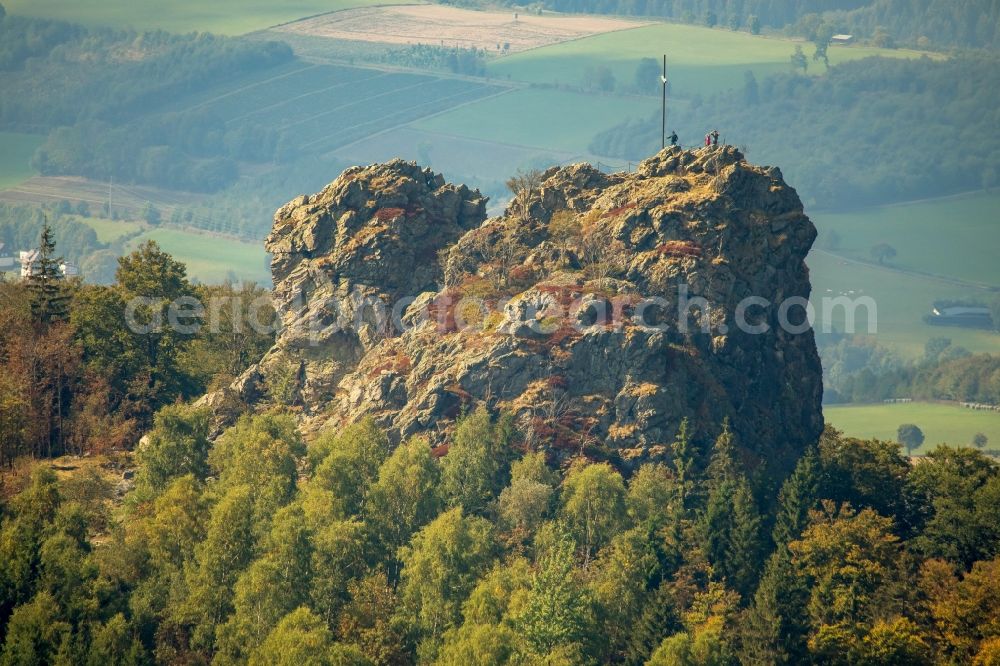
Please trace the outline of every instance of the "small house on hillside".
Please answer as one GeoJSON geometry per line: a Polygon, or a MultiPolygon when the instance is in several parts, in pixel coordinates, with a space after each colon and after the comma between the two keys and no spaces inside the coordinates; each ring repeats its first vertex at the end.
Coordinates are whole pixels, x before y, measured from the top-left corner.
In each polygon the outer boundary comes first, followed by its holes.
{"type": "Polygon", "coordinates": [[[836,45],[846,45],[850,44],[854,42],[854,36],[849,34],[839,34],[831,36],[831,44],[836,45]]]}
{"type": "Polygon", "coordinates": [[[39,250],[35,249],[34,250],[22,251],[20,253],[20,264],[21,268],[20,273],[22,279],[31,277],[36,269],[36,265],[39,260],[40,254],[39,250]]]}
{"type": "MultiPolygon", "coordinates": [[[[24,279],[31,277],[37,269],[37,265],[40,257],[40,251],[37,249],[20,252],[20,263],[21,267],[20,272],[21,278],[24,279]]],[[[74,277],[80,274],[79,268],[74,263],[67,261],[63,261],[59,267],[61,274],[65,277],[74,277]]]]}

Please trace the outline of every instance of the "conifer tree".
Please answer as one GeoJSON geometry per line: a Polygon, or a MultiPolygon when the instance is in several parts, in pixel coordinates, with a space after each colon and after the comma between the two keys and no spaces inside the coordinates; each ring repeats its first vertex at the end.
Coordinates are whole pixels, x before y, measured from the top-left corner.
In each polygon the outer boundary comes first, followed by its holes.
{"type": "Polygon", "coordinates": [[[626,664],[644,664],[664,639],[681,629],[682,625],[679,617],[677,604],[673,594],[670,581],[665,580],[650,594],[650,598],[634,627],[631,639],[626,649],[626,664]]]}
{"type": "Polygon", "coordinates": [[[732,526],[725,552],[725,573],[731,587],[741,594],[745,600],[752,593],[762,561],[761,519],[747,479],[743,477],[737,481],[732,501],[732,526]]]}
{"type": "Polygon", "coordinates": [[[761,519],[748,481],[737,465],[735,458],[735,448],[732,434],[727,422],[715,443],[705,483],[708,492],[702,526],[706,553],[718,576],[727,580],[730,586],[746,598],[752,590],[761,556],[761,519]]]}
{"type": "Polygon", "coordinates": [[[675,439],[671,446],[673,457],[672,461],[679,488],[682,507],[688,508],[693,494],[693,487],[696,458],[694,447],[690,439],[688,419],[684,418],[681,422],[675,439]]]}
{"type": "Polygon", "coordinates": [[[43,225],[37,259],[32,266],[30,274],[27,279],[27,287],[30,297],[30,304],[33,321],[45,327],[56,321],[64,321],[67,317],[67,302],[69,297],[65,290],[63,279],[60,269],[61,257],[55,256],[56,245],[51,228],[46,220],[43,225]]]}
{"type": "Polygon", "coordinates": [[[744,616],[741,661],[747,664],[789,664],[798,663],[806,658],[805,636],[809,632],[807,607],[809,592],[806,582],[796,576],[787,544],[799,538],[809,519],[808,512],[815,505],[818,494],[819,474],[819,459],[815,449],[810,449],[800,460],[794,471],[781,488],[773,537],[776,547],[766,566],[755,594],[753,605],[744,616]]]}
{"type": "Polygon", "coordinates": [[[778,507],[773,534],[774,543],[778,549],[787,547],[788,543],[798,538],[808,522],[808,511],[814,507],[817,499],[819,483],[819,460],[816,450],[811,447],[799,461],[791,476],[785,481],[779,493],[778,507]]]}

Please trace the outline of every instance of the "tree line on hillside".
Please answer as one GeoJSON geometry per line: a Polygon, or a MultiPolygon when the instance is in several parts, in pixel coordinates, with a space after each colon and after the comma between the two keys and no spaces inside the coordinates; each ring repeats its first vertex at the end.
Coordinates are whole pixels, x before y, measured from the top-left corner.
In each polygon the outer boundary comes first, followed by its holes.
{"type": "Polygon", "coordinates": [[[101,251],[107,250],[108,245],[100,242],[94,230],[76,219],[76,213],[89,213],[89,207],[74,209],[65,201],[64,204],[46,208],[24,205],[16,205],[0,203],[0,243],[4,243],[4,253],[11,253],[16,263],[19,258],[19,252],[37,248],[43,227],[48,222],[54,238],[60,247],[65,250],[60,253],[63,258],[79,265],[101,251]]]}
{"type": "Polygon", "coordinates": [[[173,35],[161,31],[142,33],[96,28],[92,29],[56,22],[0,14],[0,83],[6,93],[0,98],[0,129],[49,134],[46,142],[36,154],[32,165],[45,175],[78,175],[197,191],[215,191],[233,183],[238,175],[236,161],[271,162],[277,155],[279,139],[274,129],[247,122],[231,128],[212,114],[198,111],[168,111],[177,99],[292,60],[292,50],[284,43],[249,41],[203,34],[173,35]]]}
{"type": "MultiPolygon", "coordinates": [[[[44,225],[39,246],[42,254],[30,277],[17,283],[0,282],[0,468],[11,465],[19,456],[48,457],[71,453],[93,453],[130,447],[152,423],[154,413],[163,406],[204,393],[209,387],[225,385],[261,356],[271,344],[274,336],[245,326],[246,309],[267,293],[254,284],[195,286],[186,279],[185,268],[150,241],[119,260],[114,285],[85,285],[77,279],[67,280],[60,273],[53,228],[44,225]],[[168,303],[184,296],[205,303],[222,302],[215,323],[188,334],[169,326],[147,332],[142,328],[157,319],[165,322],[168,303]],[[147,299],[136,308],[132,299],[147,299]]],[[[255,315],[266,325],[274,318],[269,306],[255,315]]]]}
{"type": "Polygon", "coordinates": [[[419,436],[394,446],[370,420],[325,431],[304,442],[291,415],[277,412],[246,416],[211,443],[208,411],[182,406],[163,407],[145,445],[136,454],[136,478],[120,512],[108,511],[114,488],[96,472],[61,480],[42,464],[0,510],[0,664],[26,663],[400,664],[612,663],[692,666],[742,664],[990,664],[1000,657],[1000,467],[975,450],[940,448],[912,467],[894,444],[850,439],[830,430],[804,455],[776,498],[757,498],[733,437],[725,426],[710,451],[692,444],[682,423],[668,463],[645,463],[627,477],[607,463],[575,459],[554,470],[543,451],[525,450],[509,420],[478,410],[461,418],[441,459],[419,436]]]}
{"type": "Polygon", "coordinates": [[[449,47],[420,44],[413,44],[402,47],[377,50],[362,56],[362,60],[420,69],[442,70],[469,76],[486,76],[486,51],[477,48],[449,47]]]}
{"type": "Polygon", "coordinates": [[[911,398],[921,400],[941,400],[1000,405],[1000,356],[988,354],[973,354],[961,346],[953,345],[949,338],[937,337],[927,341],[923,358],[907,363],[890,350],[873,343],[859,343],[846,339],[820,345],[820,354],[823,362],[825,381],[824,401],[830,403],[849,402],[853,403],[876,402],[894,398],[911,398]]]}
{"type": "Polygon", "coordinates": [[[809,36],[818,23],[827,23],[838,33],[849,33],[888,47],[898,42],[921,47],[995,48],[1000,45],[1000,7],[991,0],[543,0],[544,7],[558,11],[661,17],[712,27],[725,26],[734,30],[745,29],[758,34],[762,27],[784,30],[793,35],[809,36]]]}
{"type": "MultiPolygon", "coordinates": [[[[780,165],[788,181],[795,185],[808,205],[835,207],[855,206],[943,195],[1000,185],[1000,138],[994,130],[1000,119],[1000,67],[995,57],[960,56],[943,61],[872,58],[836,65],[819,78],[792,73],[771,76],[759,81],[748,71],[743,88],[673,106],[669,124],[679,132],[682,143],[699,145],[707,129],[718,127],[727,142],[746,146],[753,161],[780,165]]],[[[633,160],[645,158],[660,148],[660,113],[654,117],[625,123],[598,135],[589,146],[593,153],[633,160]]]]}

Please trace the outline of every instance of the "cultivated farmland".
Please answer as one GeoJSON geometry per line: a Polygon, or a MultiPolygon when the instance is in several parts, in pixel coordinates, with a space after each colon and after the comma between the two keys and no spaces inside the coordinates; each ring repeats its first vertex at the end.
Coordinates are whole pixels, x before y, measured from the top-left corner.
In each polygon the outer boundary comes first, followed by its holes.
{"type": "Polygon", "coordinates": [[[906,403],[900,404],[846,405],[824,406],[825,420],[849,436],[863,438],[876,438],[895,442],[898,425],[905,423],[915,423],[925,434],[925,442],[915,453],[924,454],[940,444],[949,444],[957,446],[969,446],[974,435],[980,432],[988,436],[988,448],[995,449],[1000,448],[1000,413],[969,410],[953,404],[927,403],[906,403]]]}
{"type": "Polygon", "coordinates": [[[272,69],[262,79],[236,82],[227,90],[215,91],[213,95],[194,98],[178,105],[178,109],[195,109],[208,111],[222,118],[229,124],[252,123],[277,130],[287,144],[300,152],[322,154],[369,136],[506,90],[503,86],[429,75],[330,65],[312,65],[300,62],[277,73],[272,69]]]}
{"type": "Polygon", "coordinates": [[[433,118],[418,122],[414,126],[425,130],[508,144],[534,147],[581,154],[585,154],[591,137],[629,118],[645,118],[659,108],[657,99],[648,97],[601,95],[588,95],[576,92],[542,89],[524,89],[515,91],[496,99],[481,101],[433,118]]]}
{"type": "Polygon", "coordinates": [[[1000,232],[996,211],[1000,209],[1000,193],[981,192],[968,195],[839,213],[816,213],[811,215],[821,233],[824,247],[834,252],[865,261],[872,261],[871,247],[886,242],[898,251],[890,264],[904,269],[936,274],[1000,287],[1000,265],[997,261],[996,248],[1000,246],[1000,232]]]}
{"type": "MultiPolygon", "coordinates": [[[[788,39],[755,36],[748,33],[671,23],[658,23],[634,29],[599,35],[516,54],[493,61],[489,66],[490,73],[498,77],[536,83],[581,85],[588,68],[607,66],[619,82],[631,83],[638,63],[643,58],[667,55],[672,88],[675,95],[708,94],[742,85],[746,70],[752,71],[759,77],[790,70],[789,59],[797,44],[807,49],[810,45],[788,39]]],[[[914,51],[851,47],[830,47],[829,54],[831,65],[874,55],[890,57],[916,57],[923,54],[914,51]]],[[[821,73],[825,70],[821,63],[810,62],[809,72],[821,73]]]]}
{"type": "MultiPolygon", "coordinates": [[[[829,330],[844,331],[845,320],[843,308],[834,308],[830,318],[823,317],[823,299],[847,296],[850,300],[869,296],[876,304],[877,328],[874,338],[879,345],[893,347],[905,357],[915,358],[922,354],[926,343],[932,337],[949,337],[954,343],[975,352],[1000,353],[1000,334],[984,330],[934,326],[925,323],[921,317],[930,311],[933,301],[940,299],[991,298],[992,292],[973,289],[931,278],[912,275],[888,268],[859,263],[820,251],[813,251],[807,259],[813,290],[811,300],[816,310],[815,328],[820,331],[829,330]]],[[[855,334],[868,335],[868,320],[866,308],[861,307],[856,310],[855,334]]]]}
{"type": "Polygon", "coordinates": [[[391,44],[417,44],[480,49],[495,53],[502,51],[513,53],[598,34],[637,27],[644,23],[632,20],[601,16],[557,15],[550,14],[536,15],[521,12],[515,17],[515,10],[500,12],[477,11],[438,5],[370,7],[337,12],[307,19],[279,27],[274,33],[391,44]]]}
{"type": "Polygon", "coordinates": [[[141,30],[161,29],[174,32],[209,32],[228,35],[239,35],[309,16],[346,9],[378,4],[381,0],[292,0],[277,2],[273,0],[216,0],[209,2],[198,0],[172,0],[168,2],[152,0],[6,0],[4,4],[10,13],[34,17],[71,21],[93,26],[100,25],[141,30]]]}

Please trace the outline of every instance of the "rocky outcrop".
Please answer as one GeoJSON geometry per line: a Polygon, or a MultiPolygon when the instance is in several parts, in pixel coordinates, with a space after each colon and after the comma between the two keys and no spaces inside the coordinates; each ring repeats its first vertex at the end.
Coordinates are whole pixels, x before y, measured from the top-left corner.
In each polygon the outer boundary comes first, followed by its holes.
{"type": "Polygon", "coordinates": [[[728,418],[749,464],[764,466],[768,477],[781,476],[822,429],[820,361],[801,306],[811,291],[804,259],[816,235],[795,191],[784,183],[779,169],[750,165],[733,147],[688,151],[668,149],[641,164],[635,173],[604,174],[586,164],[550,169],[536,179],[527,177],[503,216],[485,220],[485,199],[476,192],[446,184],[440,176],[401,161],[348,170],[318,195],[296,199],[278,211],[266,248],[272,253],[276,305],[285,326],[274,349],[232,389],[245,401],[278,399],[298,406],[308,429],[373,417],[397,440],[422,432],[435,444],[446,440],[455,417],[477,404],[512,414],[524,438],[560,458],[581,452],[629,467],[640,461],[664,458],[683,418],[689,420],[695,440],[707,446],[728,418]]]}

